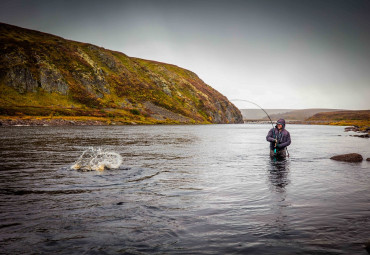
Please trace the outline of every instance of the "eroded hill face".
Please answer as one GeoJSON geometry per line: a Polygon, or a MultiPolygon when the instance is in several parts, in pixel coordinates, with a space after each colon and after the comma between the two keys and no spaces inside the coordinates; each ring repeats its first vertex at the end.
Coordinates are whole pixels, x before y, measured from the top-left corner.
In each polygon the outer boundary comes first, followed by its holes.
{"type": "Polygon", "coordinates": [[[239,110],[222,95],[204,82],[193,72],[173,65],[130,57],[122,53],[108,50],[89,44],[71,41],[52,35],[0,23],[0,84],[2,92],[0,98],[0,115],[65,116],[85,116],[106,117],[118,120],[122,122],[157,123],[242,123],[242,116],[239,110]]]}

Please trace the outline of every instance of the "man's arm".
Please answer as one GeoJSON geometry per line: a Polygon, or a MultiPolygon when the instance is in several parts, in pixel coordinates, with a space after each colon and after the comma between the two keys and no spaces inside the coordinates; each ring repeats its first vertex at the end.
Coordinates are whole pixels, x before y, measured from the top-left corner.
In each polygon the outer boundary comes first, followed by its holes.
{"type": "Polygon", "coordinates": [[[266,135],[266,140],[269,142],[275,142],[275,138],[273,138],[273,129],[271,129],[268,133],[267,137],[266,135]]]}
{"type": "Polygon", "coordinates": [[[289,146],[291,143],[290,133],[288,131],[287,137],[287,141],[283,143],[278,144],[279,149],[280,148],[283,148],[289,146]]]}

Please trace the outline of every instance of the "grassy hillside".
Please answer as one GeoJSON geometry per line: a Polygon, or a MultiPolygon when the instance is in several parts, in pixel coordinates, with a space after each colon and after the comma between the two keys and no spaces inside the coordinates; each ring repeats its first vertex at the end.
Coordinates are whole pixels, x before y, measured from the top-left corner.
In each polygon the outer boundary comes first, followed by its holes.
{"type": "Polygon", "coordinates": [[[89,44],[67,40],[53,35],[0,23],[0,114],[2,118],[27,117],[32,116],[43,119],[68,117],[81,120],[97,118],[110,123],[198,123],[242,123],[241,112],[222,95],[204,82],[193,72],[170,64],[130,57],[122,53],[109,50],[89,44]]]}
{"type": "Polygon", "coordinates": [[[334,125],[341,125],[345,126],[356,125],[360,127],[370,127],[370,110],[364,110],[350,111],[346,110],[348,111],[325,112],[318,113],[311,117],[306,120],[309,121],[321,121],[322,123],[334,125]]]}

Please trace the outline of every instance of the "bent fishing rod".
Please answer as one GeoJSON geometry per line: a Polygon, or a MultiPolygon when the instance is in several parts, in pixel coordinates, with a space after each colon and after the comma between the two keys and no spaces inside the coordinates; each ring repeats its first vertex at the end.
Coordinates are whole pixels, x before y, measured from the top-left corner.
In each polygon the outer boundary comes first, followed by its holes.
{"type": "Polygon", "coordinates": [[[270,121],[273,129],[274,129],[273,123],[269,115],[268,114],[262,107],[255,103],[251,101],[243,99],[229,99],[231,100],[227,100],[219,102],[220,103],[231,101],[238,101],[247,102],[252,104],[258,107],[266,114],[270,121]]]}
{"type": "Polygon", "coordinates": [[[251,101],[242,99],[232,99],[228,101],[242,101],[250,103],[258,107],[266,114],[270,121],[273,129],[274,129],[273,123],[269,115],[268,114],[262,107],[255,103],[251,101]]]}
{"type": "MultiPolygon", "coordinates": [[[[267,116],[269,119],[272,126],[272,129],[274,137],[276,137],[275,132],[275,128],[271,119],[267,112],[260,106],[257,104],[249,100],[241,99],[231,99],[227,101],[238,101],[247,102],[252,104],[256,106],[262,110],[267,116]]],[[[274,152],[276,155],[276,152],[277,140],[275,143],[275,148],[274,152]]],[[[288,154],[288,158],[289,157],[289,153],[287,148],[286,146],[286,150],[288,154]]],[[[228,102],[226,101],[221,101],[224,102],[228,102]]]]}

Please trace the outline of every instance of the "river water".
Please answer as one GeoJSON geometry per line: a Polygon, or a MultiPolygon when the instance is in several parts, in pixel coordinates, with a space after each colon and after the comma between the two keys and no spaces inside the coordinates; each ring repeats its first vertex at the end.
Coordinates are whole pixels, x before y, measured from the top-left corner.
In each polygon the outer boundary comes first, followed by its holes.
{"type": "Polygon", "coordinates": [[[268,144],[264,139],[271,125],[241,124],[236,125],[154,126],[22,127],[0,128],[1,171],[0,186],[0,253],[7,254],[367,254],[362,243],[370,241],[370,162],[346,163],[329,160],[332,155],[355,152],[362,154],[364,158],[370,157],[370,140],[350,136],[343,127],[323,126],[288,125],[293,142],[289,148],[290,158],[284,162],[270,160],[268,144]],[[122,164],[116,169],[83,172],[70,169],[82,153],[90,147],[117,153],[122,157],[122,164]]]}

